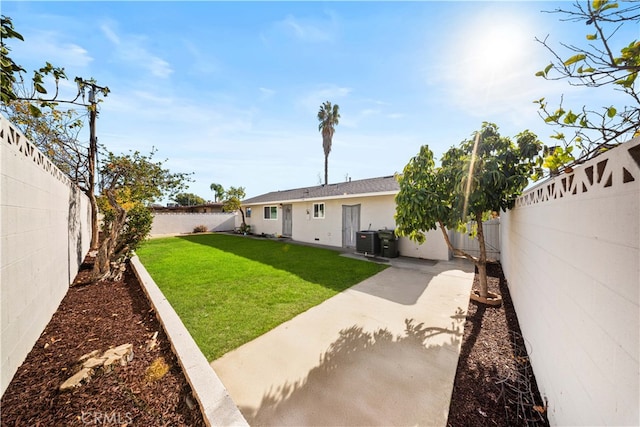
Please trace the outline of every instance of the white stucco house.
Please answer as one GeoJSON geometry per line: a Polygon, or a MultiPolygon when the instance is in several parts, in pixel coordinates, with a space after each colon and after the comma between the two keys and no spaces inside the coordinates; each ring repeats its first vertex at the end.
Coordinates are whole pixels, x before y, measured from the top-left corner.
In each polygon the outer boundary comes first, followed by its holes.
{"type": "MultiPolygon", "coordinates": [[[[247,224],[251,226],[251,233],[256,234],[281,235],[296,241],[346,248],[356,248],[356,232],[363,230],[395,229],[395,197],[399,190],[399,186],[394,176],[348,181],[339,183],[272,192],[247,199],[242,202],[247,224]]],[[[404,237],[399,240],[398,247],[401,256],[438,260],[448,260],[452,256],[439,230],[429,232],[426,243],[419,245],[404,237]]]]}

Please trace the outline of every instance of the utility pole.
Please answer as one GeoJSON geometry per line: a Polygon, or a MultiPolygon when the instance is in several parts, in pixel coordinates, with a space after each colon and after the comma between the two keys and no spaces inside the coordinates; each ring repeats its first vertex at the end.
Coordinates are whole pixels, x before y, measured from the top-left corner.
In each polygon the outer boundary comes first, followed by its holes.
{"type": "Polygon", "coordinates": [[[109,92],[108,87],[102,87],[97,85],[93,79],[86,81],[79,77],[75,77],[75,82],[77,83],[79,92],[81,92],[84,100],[84,93],[85,89],[89,88],[89,94],[88,99],[89,103],[88,107],[90,115],[90,140],[88,158],[88,166],[89,170],[88,183],[88,196],[90,200],[91,208],[91,220],[92,234],[90,246],[92,250],[98,249],[99,237],[97,214],[97,203],[95,193],[95,183],[97,156],[97,147],[96,126],[97,110],[96,91],[100,91],[105,97],[109,92]]]}

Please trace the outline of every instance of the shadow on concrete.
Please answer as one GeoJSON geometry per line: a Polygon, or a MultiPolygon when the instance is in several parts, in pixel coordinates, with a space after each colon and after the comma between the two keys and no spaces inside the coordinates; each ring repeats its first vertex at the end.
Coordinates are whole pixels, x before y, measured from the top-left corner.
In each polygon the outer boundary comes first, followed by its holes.
{"type": "Polygon", "coordinates": [[[422,259],[410,260],[402,258],[391,259],[391,268],[380,273],[371,279],[353,286],[351,290],[361,292],[399,304],[406,305],[415,305],[419,299],[428,288],[433,279],[441,275],[458,276],[465,274],[455,262],[442,262],[422,259]]]}
{"type": "Polygon", "coordinates": [[[339,251],[329,249],[293,244],[289,242],[237,236],[209,234],[177,236],[177,237],[191,242],[212,247],[225,252],[270,266],[277,269],[286,271],[312,283],[316,283],[339,292],[348,288],[378,272],[383,270],[387,267],[366,262],[362,262],[341,257],[339,251]],[[313,259],[313,268],[310,268],[309,262],[304,260],[313,259]],[[315,251],[312,259],[309,255],[309,251],[315,251]]]}
{"type": "Polygon", "coordinates": [[[319,364],[308,373],[307,377],[296,382],[279,385],[266,392],[258,408],[240,408],[250,425],[321,425],[325,426],[362,425],[445,425],[458,355],[457,348],[462,337],[464,321],[459,319],[460,311],[453,314],[452,328],[428,327],[411,319],[405,319],[405,332],[396,337],[386,329],[368,332],[355,325],[340,331],[339,336],[320,357],[319,364]],[[436,345],[429,344],[429,339],[442,334],[449,335],[449,340],[438,337],[436,345]]]}
{"type": "Polygon", "coordinates": [[[396,303],[404,305],[414,305],[423,294],[431,281],[432,277],[425,274],[402,271],[397,268],[393,268],[380,273],[375,279],[358,284],[352,287],[351,290],[361,292],[396,303]]]}

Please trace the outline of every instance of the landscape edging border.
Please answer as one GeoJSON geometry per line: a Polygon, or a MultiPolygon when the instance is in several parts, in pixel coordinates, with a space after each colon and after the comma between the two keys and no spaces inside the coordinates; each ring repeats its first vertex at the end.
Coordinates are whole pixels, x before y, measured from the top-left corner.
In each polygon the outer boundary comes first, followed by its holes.
{"type": "Polygon", "coordinates": [[[173,308],[149,274],[136,255],[131,260],[131,265],[136,276],[151,305],[155,311],[159,321],[162,325],[181,366],[184,374],[200,407],[205,423],[209,426],[245,426],[249,425],[231,398],[225,387],[202,353],[173,308]]]}

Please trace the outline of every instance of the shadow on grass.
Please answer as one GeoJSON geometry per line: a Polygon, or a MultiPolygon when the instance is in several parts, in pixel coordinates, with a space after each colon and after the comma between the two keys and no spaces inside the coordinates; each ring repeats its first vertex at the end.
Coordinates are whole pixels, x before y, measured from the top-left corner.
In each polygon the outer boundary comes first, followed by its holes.
{"type": "Polygon", "coordinates": [[[178,236],[178,238],[194,243],[204,245],[291,273],[309,282],[318,284],[339,292],[385,269],[387,267],[373,263],[342,257],[339,251],[335,250],[293,244],[286,242],[267,240],[220,234],[203,234],[199,235],[178,236]]]}
{"type": "Polygon", "coordinates": [[[319,365],[313,368],[304,379],[276,386],[265,393],[258,408],[240,408],[251,425],[445,425],[447,411],[457,359],[456,348],[462,336],[462,322],[452,324],[452,328],[428,327],[411,319],[405,319],[405,333],[395,337],[386,329],[379,329],[374,332],[367,332],[357,325],[341,330],[338,337],[320,357],[319,365]],[[439,338],[437,342],[442,344],[430,344],[428,339],[443,334],[449,336],[448,340],[439,338]]]}

